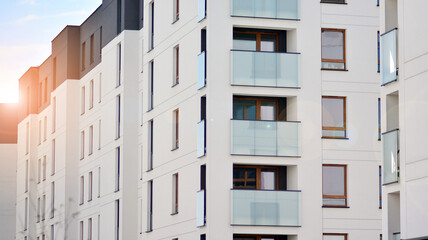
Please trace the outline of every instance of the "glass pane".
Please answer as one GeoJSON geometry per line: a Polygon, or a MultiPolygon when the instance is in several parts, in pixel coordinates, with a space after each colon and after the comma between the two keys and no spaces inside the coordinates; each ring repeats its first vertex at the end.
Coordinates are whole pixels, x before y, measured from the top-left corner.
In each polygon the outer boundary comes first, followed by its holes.
{"type": "Polygon", "coordinates": [[[240,33],[234,32],[233,41],[233,48],[237,50],[241,50],[256,51],[256,34],[244,33],[240,33]]]}
{"type": "Polygon", "coordinates": [[[255,153],[256,155],[265,156],[277,156],[277,128],[276,130],[277,123],[272,121],[255,121],[255,133],[254,137],[255,137],[254,141],[255,143],[255,153]]]}
{"type": "Polygon", "coordinates": [[[233,173],[233,177],[234,181],[233,182],[233,187],[236,188],[246,188],[255,189],[256,187],[256,169],[254,168],[234,168],[233,173]]]}
{"type": "Polygon", "coordinates": [[[324,235],[323,238],[323,240],[345,240],[345,236],[341,235],[324,235]]]}
{"type": "Polygon", "coordinates": [[[276,1],[278,0],[255,0],[255,15],[256,17],[260,17],[275,18],[276,16],[276,1]]]}
{"type": "Polygon", "coordinates": [[[205,18],[206,16],[206,0],[198,0],[198,22],[199,22],[205,18]]]}
{"type": "Polygon", "coordinates": [[[235,237],[232,239],[237,240],[256,240],[256,237],[235,237]]]}
{"type": "Polygon", "coordinates": [[[232,15],[235,16],[254,16],[254,0],[233,0],[232,3],[232,15]]]}
{"type": "Polygon", "coordinates": [[[274,169],[262,169],[261,172],[261,189],[266,190],[274,190],[278,189],[276,188],[277,182],[276,183],[277,175],[276,177],[277,171],[274,169]]]}
{"type": "Polygon", "coordinates": [[[323,195],[345,196],[345,168],[341,166],[323,166],[323,195]]]}
{"type": "Polygon", "coordinates": [[[255,121],[232,120],[231,131],[232,131],[231,138],[231,154],[248,155],[255,155],[255,121]]]}
{"type": "Polygon", "coordinates": [[[396,58],[397,50],[396,43],[397,45],[396,39],[397,33],[396,35],[396,30],[393,30],[381,36],[381,66],[382,80],[382,84],[384,84],[388,83],[397,79],[397,65],[396,58]]]}
{"type": "Polygon", "coordinates": [[[300,56],[299,54],[277,53],[277,70],[276,74],[277,80],[277,86],[280,87],[299,87],[300,85],[299,81],[300,75],[299,77],[300,71],[300,56]]]}
{"type": "Polygon", "coordinates": [[[300,143],[300,128],[301,124],[297,122],[277,122],[277,156],[301,156],[300,143]]]}
{"type": "Polygon", "coordinates": [[[255,79],[254,66],[255,64],[254,59],[256,52],[237,51],[233,51],[231,52],[232,62],[232,67],[231,71],[232,77],[232,84],[237,85],[248,85],[253,86],[254,84],[255,79]]]}
{"type": "Polygon", "coordinates": [[[205,155],[205,123],[203,119],[202,121],[198,123],[197,130],[197,157],[201,157],[205,155]]]}
{"type": "Polygon", "coordinates": [[[205,194],[204,190],[200,190],[202,191],[197,192],[197,216],[196,223],[197,227],[199,227],[205,225],[205,194]]]}
{"type": "Polygon", "coordinates": [[[278,0],[277,3],[277,18],[290,19],[298,19],[299,17],[299,0],[278,0]]]}
{"type": "Polygon", "coordinates": [[[344,99],[342,98],[328,98],[324,97],[323,99],[322,97],[322,105],[323,109],[322,114],[323,127],[344,127],[344,99]]]}
{"type": "Polygon", "coordinates": [[[345,138],[346,136],[346,131],[342,130],[322,130],[322,136],[325,137],[338,137],[345,138]]]}
{"type": "Polygon", "coordinates": [[[344,63],[332,62],[322,62],[322,68],[327,69],[345,69],[345,65],[344,63]]]}
{"type": "Polygon", "coordinates": [[[399,165],[398,156],[398,151],[399,153],[398,144],[398,130],[394,131],[392,131],[387,133],[383,135],[383,166],[384,176],[383,174],[384,184],[386,184],[396,182],[398,181],[398,163],[399,165]]]}
{"type": "Polygon", "coordinates": [[[342,206],[346,206],[346,199],[338,199],[328,198],[324,198],[323,201],[323,205],[327,205],[342,206]]]}
{"type": "Polygon", "coordinates": [[[235,99],[234,102],[233,109],[233,118],[236,119],[243,119],[256,120],[256,101],[254,100],[239,100],[235,99]]]}
{"type": "Polygon", "coordinates": [[[261,101],[260,114],[260,120],[276,120],[277,108],[277,102],[271,101],[261,101]]]}
{"type": "Polygon", "coordinates": [[[269,51],[273,52],[276,51],[277,47],[277,35],[275,34],[262,34],[261,36],[260,51],[269,51]]]}
{"type": "Polygon", "coordinates": [[[255,66],[254,67],[255,81],[255,85],[260,86],[276,86],[277,58],[276,53],[266,52],[255,52],[254,55],[255,66]]]}
{"type": "Polygon", "coordinates": [[[323,31],[322,34],[322,58],[324,59],[328,59],[343,60],[344,55],[343,48],[343,32],[339,31],[323,31]]]}
{"type": "Polygon", "coordinates": [[[205,52],[203,52],[198,55],[198,89],[200,89],[204,87],[206,83],[206,77],[205,79],[206,73],[206,68],[205,70],[206,65],[205,60],[205,52]]]}

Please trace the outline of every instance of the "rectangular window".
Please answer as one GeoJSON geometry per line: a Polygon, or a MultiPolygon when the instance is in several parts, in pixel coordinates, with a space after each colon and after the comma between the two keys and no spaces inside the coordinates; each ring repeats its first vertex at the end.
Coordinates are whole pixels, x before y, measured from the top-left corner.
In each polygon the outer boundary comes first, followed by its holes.
{"type": "Polygon", "coordinates": [[[25,200],[25,209],[24,216],[25,214],[24,219],[24,231],[26,231],[28,226],[28,197],[26,197],[25,200]]]}
{"type": "Polygon", "coordinates": [[[38,172],[37,177],[37,183],[40,183],[41,182],[41,178],[43,177],[41,177],[42,171],[41,173],[42,169],[42,164],[41,159],[38,159],[38,167],[37,174],[38,172]]]}
{"type": "Polygon", "coordinates": [[[83,42],[82,45],[82,54],[81,52],[82,56],[82,65],[81,67],[83,72],[85,70],[86,62],[85,58],[86,48],[86,42],[83,42]]]}
{"type": "Polygon", "coordinates": [[[117,87],[121,85],[121,78],[122,62],[122,50],[121,43],[119,43],[117,47],[117,52],[118,56],[117,61],[117,66],[118,72],[116,86],[117,87]]]}
{"type": "Polygon", "coordinates": [[[345,52],[346,47],[345,42],[345,29],[322,29],[322,59],[322,69],[346,70],[346,56],[345,52]]]}
{"type": "Polygon", "coordinates": [[[328,96],[322,96],[322,136],[325,138],[346,138],[346,97],[328,96]]]}
{"type": "Polygon", "coordinates": [[[80,179],[80,204],[83,204],[84,202],[84,176],[81,176],[80,179]]]}
{"type": "Polygon", "coordinates": [[[42,212],[41,217],[42,215],[41,219],[42,218],[41,220],[43,221],[45,220],[46,204],[46,195],[43,195],[42,202],[42,212]]]}
{"type": "Polygon", "coordinates": [[[322,0],[321,3],[345,3],[345,0],[322,0]]]}
{"type": "Polygon", "coordinates": [[[173,150],[179,148],[179,111],[177,108],[173,113],[173,145],[172,143],[173,150]]]}
{"type": "Polygon", "coordinates": [[[116,238],[114,239],[119,240],[120,238],[120,209],[119,200],[116,200],[115,203],[115,210],[116,208],[115,215],[116,215],[115,218],[115,236],[116,238]]]}
{"type": "Polygon", "coordinates": [[[52,182],[51,185],[51,218],[54,218],[55,214],[55,182],[52,182]]]}
{"type": "Polygon", "coordinates": [[[91,65],[94,61],[94,46],[95,48],[94,43],[94,35],[93,33],[90,37],[90,63],[91,65]]]}
{"type": "Polygon", "coordinates": [[[48,82],[47,80],[49,79],[45,78],[44,83],[44,102],[47,102],[48,98],[48,82]]]}
{"type": "Polygon", "coordinates": [[[149,80],[148,85],[149,92],[148,107],[148,111],[152,110],[154,105],[153,100],[154,102],[154,63],[152,60],[149,64],[149,80]]]}
{"type": "Polygon", "coordinates": [[[29,162],[30,161],[26,160],[25,165],[25,192],[28,192],[29,176],[29,162]]]}
{"type": "Polygon", "coordinates": [[[87,154],[91,155],[93,152],[93,126],[92,124],[89,128],[89,150],[88,148],[89,153],[87,154]]]}
{"type": "Polygon", "coordinates": [[[173,2],[173,22],[177,21],[178,19],[179,21],[179,0],[172,0],[173,2]]]}
{"type": "Polygon", "coordinates": [[[175,48],[174,46],[173,55],[173,86],[179,84],[179,46],[178,44],[175,48]]]}
{"type": "Polygon", "coordinates": [[[120,138],[121,132],[121,101],[121,97],[119,94],[116,98],[116,139],[120,138]]]}
{"type": "Polygon", "coordinates": [[[39,136],[38,143],[41,144],[42,134],[42,120],[39,120],[39,136]]]}
{"type": "Polygon", "coordinates": [[[55,165],[56,161],[56,143],[54,138],[52,141],[52,155],[51,160],[52,158],[51,172],[52,177],[55,173],[56,163],[55,165]]]}
{"type": "Polygon", "coordinates": [[[234,97],[233,102],[233,119],[238,120],[258,120],[281,121],[286,121],[286,98],[269,98],[247,97],[234,97]]]}
{"type": "Polygon", "coordinates": [[[102,73],[100,73],[99,76],[99,101],[97,102],[101,103],[102,93],[102,73]]]}
{"type": "Polygon", "coordinates": [[[154,125],[153,119],[148,122],[148,170],[152,170],[153,168],[153,137],[154,139],[153,132],[154,125]]]}
{"type": "Polygon", "coordinates": [[[153,221],[152,223],[152,218],[153,212],[152,214],[153,208],[153,180],[149,180],[151,181],[148,181],[148,188],[147,197],[148,199],[147,204],[148,202],[147,209],[147,232],[153,231],[152,230],[153,225],[152,227],[153,221]]]}
{"type": "Polygon", "coordinates": [[[378,141],[382,140],[381,139],[382,134],[381,131],[381,98],[378,98],[378,141]]]}
{"type": "Polygon", "coordinates": [[[81,89],[81,115],[85,113],[85,88],[84,85],[81,89]]]}
{"type": "Polygon", "coordinates": [[[56,76],[57,70],[56,72],[57,68],[56,56],[53,60],[53,79],[52,83],[53,81],[53,85],[52,89],[55,90],[56,88],[56,76]]]}
{"type": "Polygon", "coordinates": [[[41,213],[40,215],[41,207],[41,198],[39,197],[37,201],[37,215],[36,220],[37,218],[37,223],[40,222],[41,213]]]}
{"type": "Polygon", "coordinates": [[[52,133],[54,133],[56,129],[56,97],[53,97],[52,110],[52,133]]]}
{"type": "Polygon", "coordinates": [[[92,218],[89,218],[88,221],[88,240],[92,240],[92,218]]]}
{"type": "Polygon", "coordinates": [[[101,59],[102,56],[102,46],[103,48],[102,42],[103,30],[102,32],[102,27],[101,25],[99,32],[100,37],[99,44],[99,53],[101,59]]]}
{"type": "Polygon", "coordinates": [[[345,165],[327,164],[323,164],[323,183],[322,181],[323,189],[323,206],[338,207],[343,207],[347,206],[347,166],[345,165]]]}
{"type": "Polygon", "coordinates": [[[339,233],[324,233],[323,236],[323,240],[347,240],[347,234],[339,233]]]}
{"type": "Polygon", "coordinates": [[[53,223],[50,227],[50,232],[51,232],[50,236],[51,234],[51,239],[55,239],[55,235],[54,232],[55,234],[54,229],[54,225],[53,223]]]}
{"type": "Polygon", "coordinates": [[[84,240],[84,225],[83,221],[80,221],[80,240],[84,240]]]}
{"type": "Polygon", "coordinates": [[[98,167],[98,192],[97,196],[98,198],[100,197],[101,183],[101,167],[98,167]]]}
{"type": "Polygon", "coordinates": [[[149,51],[153,49],[154,47],[154,2],[152,1],[149,6],[149,51]]]}
{"type": "Polygon", "coordinates": [[[29,130],[30,132],[29,122],[27,122],[26,125],[26,154],[30,153],[29,152],[29,140],[30,134],[29,130]]]}
{"type": "Polygon", "coordinates": [[[41,81],[39,84],[39,106],[43,105],[42,104],[42,100],[43,88],[43,84],[41,81]]]}
{"type": "Polygon", "coordinates": [[[121,160],[120,162],[121,154],[120,147],[117,147],[116,150],[116,162],[115,166],[116,170],[115,179],[116,179],[115,184],[115,190],[118,191],[120,190],[120,168],[121,160]]]}
{"type": "Polygon", "coordinates": [[[46,141],[47,137],[47,118],[45,115],[44,120],[44,126],[43,137],[43,141],[46,141]]]}
{"type": "Polygon", "coordinates": [[[382,209],[382,169],[380,165],[379,168],[379,209],[382,209]]]}
{"type": "Polygon", "coordinates": [[[43,181],[47,180],[46,179],[47,171],[47,165],[46,156],[47,155],[43,156],[43,181]]]}
{"type": "Polygon", "coordinates": [[[206,240],[206,234],[201,234],[200,236],[200,240],[206,240]]]}
{"type": "Polygon", "coordinates": [[[178,212],[178,178],[178,173],[174,173],[172,177],[172,190],[173,188],[172,195],[172,214],[177,214],[178,212]]]}
{"type": "Polygon", "coordinates": [[[250,29],[234,28],[233,33],[233,49],[238,50],[252,51],[275,52],[285,52],[286,42],[285,44],[286,35],[285,31],[278,31],[255,29],[250,29]]]}
{"type": "Polygon", "coordinates": [[[88,185],[88,202],[91,201],[92,201],[93,184],[93,175],[92,170],[90,173],[89,171],[88,182],[89,180],[88,185]]]}
{"type": "Polygon", "coordinates": [[[119,35],[121,33],[122,29],[122,0],[118,0],[117,3],[117,35],[119,35]]]}
{"type": "Polygon", "coordinates": [[[92,79],[90,82],[89,97],[89,109],[92,109],[94,104],[94,82],[92,79]]]}
{"type": "Polygon", "coordinates": [[[380,72],[380,31],[377,31],[377,72],[380,72]]]}
{"type": "Polygon", "coordinates": [[[235,165],[233,169],[233,189],[247,189],[270,190],[286,190],[286,167],[262,166],[243,166],[235,165]]]}
{"type": "Polygon", "coordinates": [[[101,240],[101,234],[100,236],[101,231],[100,226],[101,226],[100,222],[101,224],[100,219],[101,221],[100,216],[99,214],[98,216],[98,220],[97,225],[98,223],[97,230],[98,236],[98,240],[101,240]]]}
{"type": "Polygon", "coordinates": [[[81,131],[80,147],[80,160],[84,159],[85,153],[84,154],[85,138],[85,132],[83,131],[81,131]]]}
{"type": "Polygon", "coordinates": [[[101,131],[102,133],[101,124],[101,120],[99,120],[98,135],[98,150],[102,149],[101,148],[101,131]]]}

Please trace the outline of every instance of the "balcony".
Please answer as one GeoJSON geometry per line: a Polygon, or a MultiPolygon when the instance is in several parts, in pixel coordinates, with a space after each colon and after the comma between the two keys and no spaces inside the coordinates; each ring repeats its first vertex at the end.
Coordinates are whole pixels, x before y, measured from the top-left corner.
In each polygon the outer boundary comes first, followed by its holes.
{"type": "Polygon", "coordinates": [[[292,53],[270,52],[251,51],[233,50],[231,52],[231,85],[251,86],[268,87],[299,88],[300,86],[300,54],[292,53]]]}
{"type": "Polygon", "coordinates": [[[231,16],[245,17],[266,18],[282,19],[297,20],[299,19],[299,0],[231,0],[231,16]]]}
{"type": "Polygon", "coordinates": [[[380,65],[381,71],[381,82],[382,86],[397,80],[398,71],[397,64],[397,29],[393,29],[381,35],[381,67],[380,65]]]}
{"type": "Polygon", "coordinates": [[[205,50],[198,55],[198,82],[197,84],[198,90],[203,88],[206,84],[206,59],[205,50]]]}
{"type": "Polygon", "coordinates": [[[200,227],[205,225],[205,218],[206,214],[205,205],[205,190],[201,190],[197,192],[197,217],[196,221],[197,227],[200,227]]]}
{"type": "Polygon", "coordinates": [[[238,155],[267,156],[299,157],[301,155],[300,150],[300,130],[301,122],[295,122],[266,121],[256,120],[235,120],[231,119],[231,154],[238,155]]]}
{"type": "Polygon", "coordinates": [[[301,211],[301,192],[297,191],[248,190],[243,190],[231,189],[231,225],[265,226],[283,226],[296,227],[301,225],[300,213],[301,211]]]}
{"type": "Polygon", "coordinates": [[[197,126],[197,157],[200,157],[205,156],[206,150],[205,146],[206,146],[205,134],[206,130],[205,125],[205,121],[203,120],[199,122],[197,126]]]}
{"type": "Polygon", "coordinates": [[[383,183],[384,185],[398,182],[399,176],[399,153],[398,136],[399,130],[397,129],[384,133],[382,139],[383,143],[383,183]]]}

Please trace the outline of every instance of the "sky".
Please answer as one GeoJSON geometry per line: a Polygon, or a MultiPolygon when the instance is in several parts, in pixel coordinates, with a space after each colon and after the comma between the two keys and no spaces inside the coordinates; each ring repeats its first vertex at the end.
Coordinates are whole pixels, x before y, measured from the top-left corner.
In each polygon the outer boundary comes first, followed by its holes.
{"type": "Polygon", "coordinates": [[[80,25],[102,2],[102,0],[0,0],[0,102],[18,102],[18,79],[32,66],[39,66],[51,53],[51,42],[60,32],[66,25],[80,25]]]}

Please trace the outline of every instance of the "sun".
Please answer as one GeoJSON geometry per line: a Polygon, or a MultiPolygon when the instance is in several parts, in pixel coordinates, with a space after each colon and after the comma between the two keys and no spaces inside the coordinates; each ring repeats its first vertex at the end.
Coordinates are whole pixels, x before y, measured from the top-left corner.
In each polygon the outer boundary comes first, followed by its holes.
{"type": "Polygon", "coordinates": [[[0,103],[17,103],[19,100],[19,94],[18,87],[14,86],[10,86],[10,84],[2,84],[0,81],[0,103]]]}

